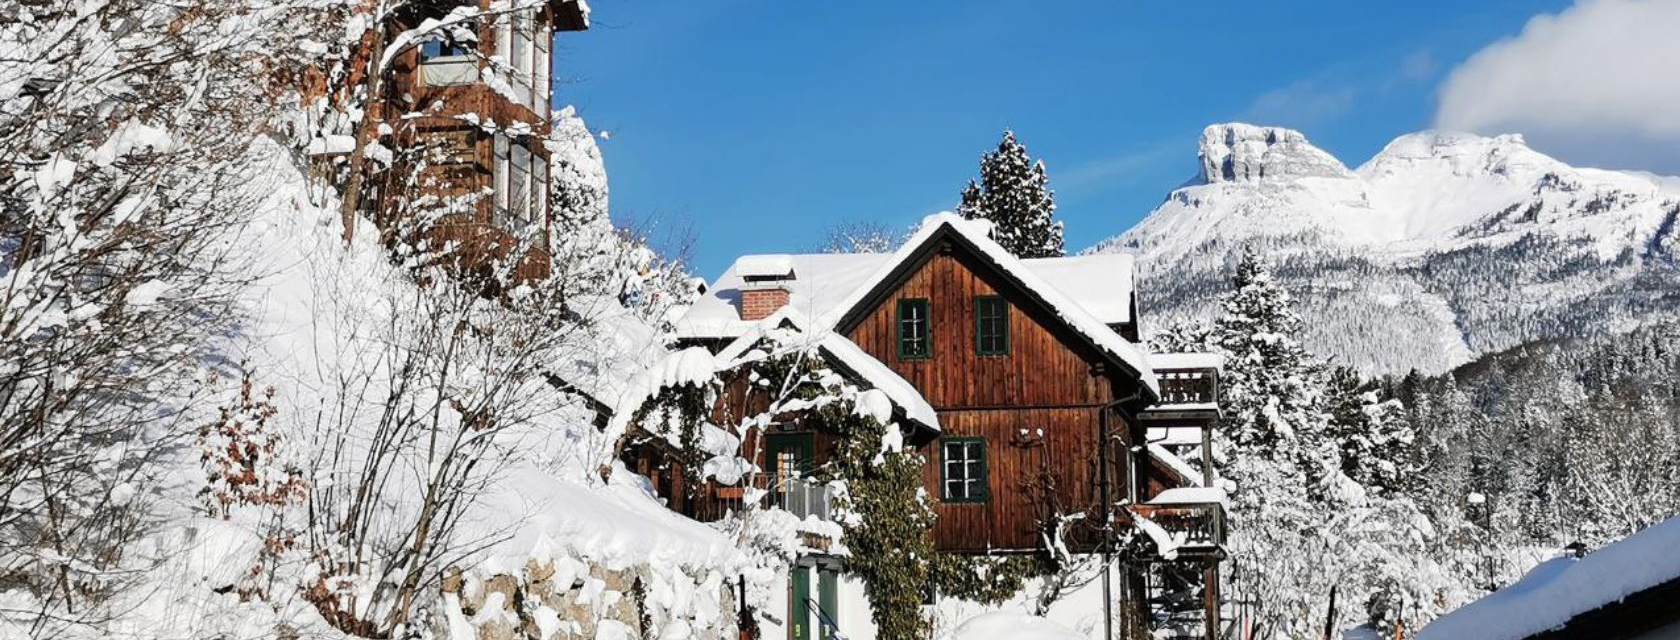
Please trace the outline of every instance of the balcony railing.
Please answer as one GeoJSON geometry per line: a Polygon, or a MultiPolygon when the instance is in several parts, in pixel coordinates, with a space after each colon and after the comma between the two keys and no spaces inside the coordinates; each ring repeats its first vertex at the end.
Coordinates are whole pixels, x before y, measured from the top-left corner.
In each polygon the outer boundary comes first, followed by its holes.
{"type": "Polygon", "coordinates": [[[1202,372],[1167,372],[1158,374],[1160,393],[1160,404],[1165,405],[1198,404],[1210,404],[1216,402],[1217,397],[1214,377],[1202,372]]]}
{"type": "MultiPolygon", "coordinates": [[[[801,478],[781,478],[759,475],[750,483],[753,487],[765,492],[760,507],[786,511],[802,520],[811,517],[824,521],[832,520],[833,489],[827,483],[817,483],[801,478]]],[[[746,485],[712,485],[707,486],[703,494],[693,501],[693,512],[689,516],[702,521],[715,521],[746,510],[746,485]]]]}
{"type": "Polygon", "coordinates": [[[1193,488],[1167,490],[1154,500],[1131,507],[1132,512],[1160,527],[1171,539],[1171,553],[1157,545],[1156,553],[1161,554],[1163,560],[1202,558],[1212,556],[1216,559],[1223,556],[1223,545],[1225,541],[1225,514],[1222,491],[1193,488]]]}

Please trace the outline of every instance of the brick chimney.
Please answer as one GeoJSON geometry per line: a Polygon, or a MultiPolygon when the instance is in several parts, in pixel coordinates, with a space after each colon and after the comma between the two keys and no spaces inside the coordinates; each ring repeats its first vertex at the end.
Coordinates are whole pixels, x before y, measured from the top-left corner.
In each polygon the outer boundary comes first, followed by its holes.
{"type": "Polygon", "coordinates": [[[740,290],[740,314],[742,319],[748,321],[760,320],[774,314],[789,303],[792,284],[795,278],[791,257],[783,255],[767,255],[763,256],[744,256],[736,262],[736,272],[742,279],[740,290]]]}

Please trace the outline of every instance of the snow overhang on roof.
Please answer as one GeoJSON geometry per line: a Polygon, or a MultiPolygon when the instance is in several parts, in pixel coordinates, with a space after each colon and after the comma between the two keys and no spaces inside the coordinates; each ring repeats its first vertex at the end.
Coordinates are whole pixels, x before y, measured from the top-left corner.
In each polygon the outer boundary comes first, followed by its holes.
{"type": "Polygon", "coordinates": [[[1148,356],[1151,365],[1155,371],[1174,370],[1208,369],[1222,371],[1224,363],[1224,356],[1216,353],[1198,352],[1196,353],[1153,353],[1148,356]]]}
{"type": "Polygon", "coordinates": [[[1144,503],[1149,505],[1166,506],[1212,504],[1226,505],[1227,497],[1225,490],[1215,487],[1186,487],[1169,489],[1163,491],[1154,498],[1144,503]]]}
{"type": "Polygon", "coordinates": [[[1660,593],[1660,588],[1680,581],[1680,516],[1657,524],[1576,560],[1572,555],[1549,560],[1535,567],[1516,583],[1435,620],[1420,631],[1417,640],[1457,640],[1464,637],[1482,640],[1518,640],[1570,625],[1578,616],[1660,593]]]}
{"type": "Polygon", "coordinates": [[[780,270],[784,265],[799,278],[783,282],[791,292],[786,306],[811,319],[813,330],[842,331],[841,324],[906,262],[925,253],[936,236],[950,237],[973,248],[975,253],[1015,281],[1106,357],[1128,369],[1156,396],[1159,392],[1155,376],[1143,351],[1117,334],[1111,326],[1131,321],[1134,264],[1131,256],[1115,254],[1020,260],[989,238],[989,223],[967,220],[947,212],[927,217],[916,233],[894,254],[804,254],[742,257],[715,281],[714,286],[675,324],[679,339],[729,339],[741,336],[756,324],[741,319],[739,303],[742,290],[751,287],[746,274],[780,270]]]}
{"type": "Polygon", "coordinates": [[[805,316],[796,310],[784,308],[754,324],[753,328],[733,341],[717,353],[716,358],[725,367],[739,359],[763,340],[767,332],[780,328],[799,332],[802,338],[813,344],[830,358],[829,363],[868,387],[884,392],[907,421],[914,425],[935,433],[941,430],[937,413],[913,385],[845,337],[830,330],[809,330],[811,323],[805,316]]]}
{"type": "Polygon", "coordinates": [[[1195,467],[1157,443],[1149,443],[1146,448],[1151,457],[1159,461],[1165,466],[1184,477],[1187,483],[1193,487],[1199,487],[1203,485],[1203,478],[1201,470],[1195,467]]]}

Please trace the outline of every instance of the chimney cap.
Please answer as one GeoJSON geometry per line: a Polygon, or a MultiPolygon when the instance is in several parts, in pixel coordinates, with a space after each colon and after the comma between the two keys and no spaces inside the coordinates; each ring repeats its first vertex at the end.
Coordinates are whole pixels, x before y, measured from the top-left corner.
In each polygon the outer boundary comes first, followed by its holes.
{"type": "Polygon", "coordinates": [[[753,255],[740,257],[736,263],[736,273],[746,281],[755,282],[795,279],[792,256],[783,254],[776,255],[753,255]]]}

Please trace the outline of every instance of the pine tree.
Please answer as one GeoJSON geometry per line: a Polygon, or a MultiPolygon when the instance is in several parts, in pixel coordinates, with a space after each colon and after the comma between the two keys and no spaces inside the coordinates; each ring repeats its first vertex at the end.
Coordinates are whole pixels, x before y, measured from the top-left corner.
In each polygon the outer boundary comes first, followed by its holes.
{"type": "Polygon", "coordinates": [[[1058,257],[1064,255],[1063,227],[1061,222],[1053,221],[1055,206],[1043,162],[1032,160],[1012,132],[1006,130],[997,149],[982,156],[980,163],[981,175],[979,183],[971,180],[963,191],[958,213],[968,219],[984,219],[994,223],[992,238],[1020,258],[1058,257]]]}
{"type": "Polygon", "coordinates": [[[1321,429],[1324,417],[1321,407],[1323,396],[1319,380],[1321,365],[1309,354],[1296,337],[1301,331],[1301,320],[1292,307],[1291,295],[1279,285],[1252,249],[1242,255],[1233,281],[1234,289],[1222,302],[1222,315],[1216,320],[1212,336],[1215,346],[1226,355],[1230,366],[1225,378],[1227,417],[1224,430],[1238,445],[1264,445],[1304,437],[1321,429]]]}
{"type": "Polygon", "coordinates": [[[1326,408],[1329,413],[1329,435],[1337,444],[1343,472],[1360,484],[1386,492],[1403,491],[1416,481],[1422,458],[1415,435],[1398,399],[1382,399],[1379,382],[1365,378],[1352,368],[1339,365],[1332,370],[1326,380],[1326,408]]]}

